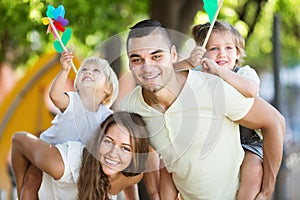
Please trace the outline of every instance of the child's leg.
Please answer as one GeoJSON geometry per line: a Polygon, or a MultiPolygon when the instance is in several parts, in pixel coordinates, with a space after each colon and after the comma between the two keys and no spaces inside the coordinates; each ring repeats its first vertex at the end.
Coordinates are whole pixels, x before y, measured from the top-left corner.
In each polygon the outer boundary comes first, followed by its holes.
{"type": "Polygon", "coordinates": [[[259,156],[249,151],[245,150],[245,156],[242,164],[240,170],[240,178],[241,176],[240,186],[237,197],[238,200],[254,200],[256,196],[260,191],[262,182],[263,171],[262,160],[259,156]]]}
{"type": "Polygon", "coordinates": [[[24,178],[24,182],[22,187],[20,196],[22,200],[38,200],[38,191],[40,187],[42,179],[42,171],[32,164],[31,163],[26,173],[24,178]]]}

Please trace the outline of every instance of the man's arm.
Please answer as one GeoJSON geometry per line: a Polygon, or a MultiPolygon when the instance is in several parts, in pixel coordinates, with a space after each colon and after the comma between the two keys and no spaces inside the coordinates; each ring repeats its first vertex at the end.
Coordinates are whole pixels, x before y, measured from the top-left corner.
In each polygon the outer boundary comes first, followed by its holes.
{"type": "Polygon", "coordinates": [[[259,196],[264,197],[270,199],[275,187],[276,177],[278,173],[281,164],[282,158],[284,137],[285,133],[285,120],[283,116],[272,106],[268,103],[259,97],[255,97],[254,103],[252,107],[245,117],[238,121],[237,122],[246,127],[253,129],[261,129],[263,136],[263,152],[264,156],[263,161],[263,177],[262,188],[259,196]]]}

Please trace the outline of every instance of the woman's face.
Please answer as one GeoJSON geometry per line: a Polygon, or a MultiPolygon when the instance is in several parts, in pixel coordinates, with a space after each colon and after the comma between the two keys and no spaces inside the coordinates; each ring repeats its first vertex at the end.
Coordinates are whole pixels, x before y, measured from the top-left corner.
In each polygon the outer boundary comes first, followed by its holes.
{"type": "Polygon", "coordinates": [[[123,170],[128,167],[133,157],[133,147],[130,141],[130,135],[127,129],[122,125],[117,124],[113,124],[107,129],[106,134],[100,144],[100,162],[104,173],[112,178],[123,170]]]}

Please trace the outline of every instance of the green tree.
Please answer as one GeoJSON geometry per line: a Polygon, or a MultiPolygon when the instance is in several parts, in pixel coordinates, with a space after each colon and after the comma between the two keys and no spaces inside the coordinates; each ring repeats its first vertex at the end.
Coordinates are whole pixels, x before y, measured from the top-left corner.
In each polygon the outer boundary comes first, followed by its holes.
{"type": "MultiPolygon", "coordinates": [[[[0,3],[0,63],[8,63],[15,68],[22,66],[31,58],[35,58],[44,52],[52,48],[53,36],[46,35],[46,26],[42,25],[41,19],[45,14],[48,3],[56,7],[60,4],[65,5],[66,13],[65,17],[70,21],[69,27],[73,29],[73,35],[70,42],[81,55],[85,56],[101,42],[115,34],[125,31],[138,20],[149,17],[161,21],[166,27],[189,35],[192,25],[196,23],[205,23],[208,19],[206,14],[203,9],[203,2],[192,0],[148,0],[144,1],[134,0],[89,0],[85,1],[77,0],[64,0],[60,1],[56,0],[17,0],[13,1],[7,0],[1,0],[0,3]]],[[[272,35],[273,19],[274,13],[278,13],[281,17],[282,21],[282,42],[283,64],[289,66],[296,65],[300,61],[299,57],[300,17],[295,5],[300,5],[300,0],[241,0],[237,1],[224,1],[223,6],[217,19],[225,20],[233,24],[243,35],[246,39],[246,50],[248,55],[246,62],[259,69],[269,69],[272,65],[272,35]]]]}
{"type": "Polygon", "coordinates": [[[52,48],[53,36],[45,35],[47,27],[42,24],[41,18],[46,16],[47,6],[50,4],[56,7],[60,4],[64,5],[66,12],[65,16],[69,21],[69,26],[73,31],[72,42],[78,51],[84,55],[93,49],[98,43],[114,34],[127,30],[129,25],[134,22],[135,19],[147,16],[148,1],[143,1],[129,0],[125,1],[119,0],[90,0],[86,1],[76,0],[68,1],[48,0],[44,1],[32,0],[17,0],[13,1],[5,0],[0,0],[0,11],[1,15],[0,22],[0,63],[8,63],[15,68],[23,66],[30,57],[34,57],[52,48]]]}

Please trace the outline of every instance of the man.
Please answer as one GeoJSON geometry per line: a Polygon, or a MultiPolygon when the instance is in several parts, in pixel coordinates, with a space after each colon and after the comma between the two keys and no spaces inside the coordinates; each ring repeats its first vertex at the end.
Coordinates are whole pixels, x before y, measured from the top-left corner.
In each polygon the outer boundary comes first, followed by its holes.
{"type": "Polygon", "coordinates": [[[200,72],[190,71],[175,72],[173,65],[177,60],[176,48],[172,43],[167,31],[157,21],[145,20],[136,24],[129,33],[127,41],[127,49],[130,69],[138,85],[126,99],[122,102],[121,109],[139,113],[145,119],[151,134],[150,141],[155,150],[161,155],[166,167],[183,199],[234,199],[238,188],[239,176],[239,170],[243,157],[243,151],[240,144],[238,123],[253,129],[261,129],[264,139],[264,156],[263,165],[264,171],[262,189],[256,199],[269,199],[273,193],[277,174],[281,163],[283,146],[283,139],[285,131],[285,121],[281,114],[269,104],[259,98],[246,98],[228,84],[216,76],[200,72]]]}

